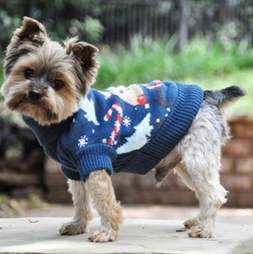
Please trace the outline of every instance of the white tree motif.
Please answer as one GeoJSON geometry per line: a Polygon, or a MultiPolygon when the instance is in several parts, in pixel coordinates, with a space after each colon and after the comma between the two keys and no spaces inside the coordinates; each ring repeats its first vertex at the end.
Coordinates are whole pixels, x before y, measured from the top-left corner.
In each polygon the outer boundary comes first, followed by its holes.
{"type": "Polygon", "coordinates": [[[104,90],[103,91],[99,90],[98,92],[103,95],[106,100],[110,98],[112,94],[110,91],[104,90]]]}
{"type": "Polygon", "coordinates": [[[90,122],[93,122],[95,126],[96,125],[99,125],[99,122],[97,121],[95,107],[94,103],[91,99],[90,101],[87,96],[83,96],[80,101],[79,105],[80,107],[85,113],[84,117],[90,122]]]}
{"type": "Polygon", "coordinates": [[[150,123],[151,114],[149,112],[145,117],[135,128],[136,131],[133,134],[133,135],[125,139],[127,140],[126,143],[117,148],[117,153],[120,154],[129,152],[140,149],[143,146],[147,143],[151,134],[151,132],[153,129],[153,127],[150,123]]]}

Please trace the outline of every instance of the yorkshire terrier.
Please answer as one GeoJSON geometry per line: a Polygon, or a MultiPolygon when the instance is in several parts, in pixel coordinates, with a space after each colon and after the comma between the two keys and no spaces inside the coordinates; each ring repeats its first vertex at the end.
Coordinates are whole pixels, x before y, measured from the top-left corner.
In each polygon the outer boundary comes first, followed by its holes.
{"type": "Polygon", "coordinates": [[[29,125],[48,155],[60,162],[63,172],[67,178],[74,205],[74,218],[60,228],[60,235],[71,235],[84,233],[88,222],[91,218],[90,200],[92,201],[101,219],[101,229],[91,233],[89,240],[95,242],[108,242],[117,239],[119,226],[122,221],[122,211],[120,205],[116,200],[110,176],[114,172],[123,171],[144,174],[153,168],[158,182],[162,182],[169,170],[174,169],[188,187],[194,192],[199,201],[200,212],[197,217],[185,221],[184,225],[191,237],[212,238],[217,211],[226,201],[226,191],[220,183],[221,151],[223,145],[230,135],[222,110],[227,103],[245,94],[239,87],[233,86],[217,91],[203,91],[199,86],[169,81],[153,81],[148,84],[137,84],[126,87],[122,86],[101,91],[91,88],[95,80],[98,67],[96,56],[98,49],[92,45],[73,38],[68,40],[62,45],[50,39],[44,26],[36,20],[24,16],[22,26],[15,31],[6,52],[4,63],[5,81],[2,88],[5,104],[9,109],[20,112],[25,122],[29,125]]]}

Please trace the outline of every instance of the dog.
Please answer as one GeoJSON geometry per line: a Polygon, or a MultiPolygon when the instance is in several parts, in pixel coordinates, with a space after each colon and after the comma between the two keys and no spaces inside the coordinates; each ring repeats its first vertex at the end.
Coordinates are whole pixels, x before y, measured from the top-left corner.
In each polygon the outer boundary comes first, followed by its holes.
{"type": "Polygon", "coordinates": [[[117,240],[119,227],[122,222],[122,209],[116,199],[111,181],[112,167],[115,172],[124,171],[144,174],[152,168],[156,171],[157,182],[161,183],[171,169],[175,170],[185,184],[194,192],[199,201],[200,212],[197,217],[185,221],[184,225],[191,237],[209,238],[213,236],[215,219],[218,210],[226,201],[227,192],[221,184],[219,173],[221,166],[221,150],[229,136],[229,130],[222,110],[227,103],[245,95],[241,88],[234,86],[217,91],[204,91],[196,85],[186,85],[171,81],[153,81],[147,84],[133,85],[128,88],[122,87],[99,91],[90,87],[95,82],[98,66],[96,59],[98,50],[94,45],[79,41],[75,38],[69,39],[62,45],[50,39],[44,26],[32,18],[24,17],[21,27],[15,31],[7,48],[4,62],[5,80],[2,89],[5,105],[11,110],[20,112],[48,154],[62,164],[62,171],[68,177],[69,190],[72,195],[74,210],[73,219],[61,227],[59,232],[63,235],[72,235],[84,233],[91,216],[90,200],[101,217],[101,229],[90,234],[89,240],[95,242],[105,242],[117,240]]]}

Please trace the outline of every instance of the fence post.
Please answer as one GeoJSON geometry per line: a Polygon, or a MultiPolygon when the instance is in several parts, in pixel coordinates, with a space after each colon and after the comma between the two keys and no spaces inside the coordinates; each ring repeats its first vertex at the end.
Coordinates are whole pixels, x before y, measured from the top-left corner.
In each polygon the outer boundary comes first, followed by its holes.
{"type": "Polygon", "coordinates": [[[189,5],[189,1],[187,0],[180,0],[179,3],[180,9],[180,13],[179,30],[179,42],[180,50],[182,50],[187,43],[188,41],[188,21],[189,5]]]}

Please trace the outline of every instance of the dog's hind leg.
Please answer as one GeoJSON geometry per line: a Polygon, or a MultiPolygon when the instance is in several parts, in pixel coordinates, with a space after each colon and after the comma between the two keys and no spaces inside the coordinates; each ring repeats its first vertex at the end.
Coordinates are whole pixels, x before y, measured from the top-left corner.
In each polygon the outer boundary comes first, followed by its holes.
{"type": "Polygon", "coordinates": [[[69,191],[72,195],[72,197],[74,208],[74,215],[72,220],[62,225],[61,229],[59,230],[60,234],[65,235],[72,235],[81,234],[85,232],[88,220],[92,219],[91,218],[91,211],[89,199],[88,194],[85,190],[85,186],[83,181],[78,181],[68,180],[69,190],[69,191]]]}
{"type": "Polygon", "coordinates": [[[215,170],[219,164],[211,163],[200,163],[198,162],[194,165],[195,164],[188,165],[186,161],[186,167],[192,180],[195,190],[196,195],[199,201],[200,212],[197,217],[189,220],[184,223],[186,227],[190,228],[189,236],[193,237],[197,237],[208,238],[213,236],[214,225],[217,211],[226,201],[225,197],[227,193],[220,183],[218,171],[215,170]],[[195,167],[191,168],[192,165],[195,167]]]}
{"type": "MultiPolygon", "coordinates": [[[[198,194],[195,187],[190,174],[188,173],[186,168],[183,164],[179,164],[175,169],[175,171],[179,177],[180,177],[182,181],[190,190],[194,191],[197,198],[199,199],[198,194]]],[[[193,226],[195,226],[199,224],[200,222],[199,216],[198,216],[191,218],[187,220],[184,222],[184,226],[186,229],[190,229],[193,226]]]]}
{"type": "Polygon", "coordinates": [[[122,222],[122,210],[119,203],[116,200],[110,176],[106,172],[105,170],[99,170],[91,173],[86,181],[86,186],[89,193],[96,209],[100,216],[101,220],[102,228],[98,231],[93,232],[89,238],[90,241],[97,242],[104,242],[113,241],[117,239],[118,232],[120,223],[122,222]]]}
{"type": "Polygon", "coordinates": [[[179,153],[182,157],[182,161],[185,171],[185,175],[181,174],[190,184],[196,195],[199,200],[200,212],[197,218],[200,221],[194,220],[190,220],[184,224],[190,227],[189,235],[192,237],[212,237],[214,228],[214,224],[217,211],[226,200],[226,196],[227,192],[220,183],[219,173],[221,166],[220,160],[221,158],[221,148],[223,143],[226,138],[225,133],[226,124],[225,126],[223,120],[221,113],[216,107],[208,105],[204,105],[200,110],[191,127],[187,134],[177,147],[179,153]]]}

